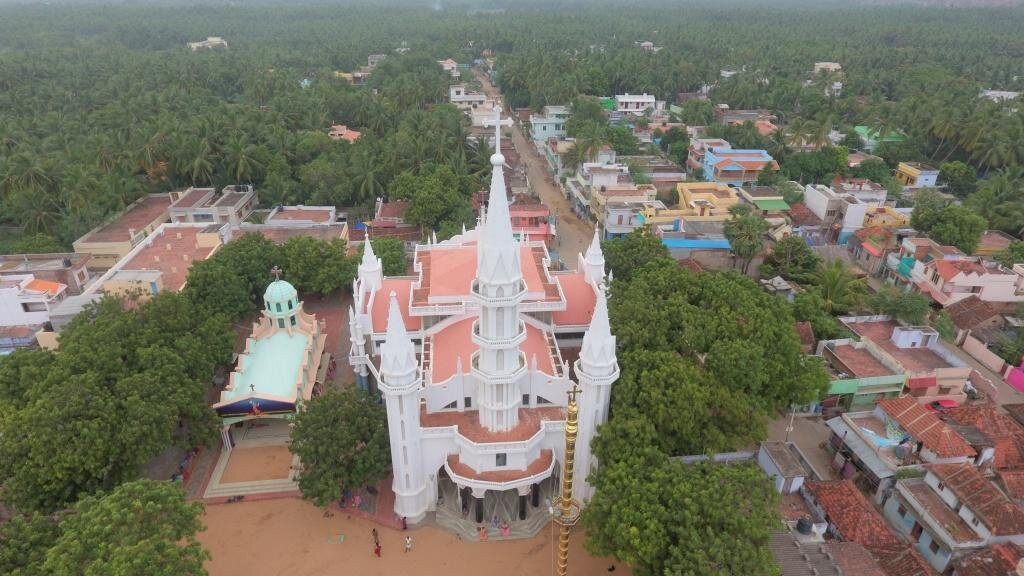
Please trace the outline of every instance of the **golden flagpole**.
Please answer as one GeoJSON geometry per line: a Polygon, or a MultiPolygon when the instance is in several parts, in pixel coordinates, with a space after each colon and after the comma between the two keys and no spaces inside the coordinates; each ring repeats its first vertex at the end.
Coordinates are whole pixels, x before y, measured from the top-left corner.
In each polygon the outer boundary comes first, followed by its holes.
{"type": "Polygon", "coordinates": [[[574,464],[574,455],[578,426],[578,406],[575,398],[580,391],[578,386],[575,382],[572,389],[568,393],[567,417],[565,427],[565,452],[561,488],[561,496],[556,499],[553,507],[559,512],[553,520],[560,525],[558,548],[557,568],[556,575],[561,576],[566,576],[568,572],[569,538],[571,528],[579,520],[580,512],[580,504],[572,499],[574,464]]]}

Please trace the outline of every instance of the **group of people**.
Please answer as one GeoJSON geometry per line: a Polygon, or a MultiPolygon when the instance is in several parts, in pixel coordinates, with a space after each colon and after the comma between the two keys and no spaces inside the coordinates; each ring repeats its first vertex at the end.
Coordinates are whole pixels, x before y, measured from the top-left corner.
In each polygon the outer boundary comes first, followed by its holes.
{"type": "MultiPolygon", "coordinates": [[[[505,538],[510,537],[511,530],[507,521],[499,521],[499,516],[495,515],[492,518],[491,526],[495,529],[500,529],[501,536],[505,538]]],[[[478,536],[480,541],[486,541],[488,538],[488,532],[485,526],[482,525],[478,527],[478,536]]]]}
{"type": "MultiPolygon", "coordinates": [[[[378,558],[382,557],[382,549],[379,534],[376,528],[373,528],[371,533],[374,544],[373,552],[378,558]]],[[[407,553],[412,550],[412,538],[410,535],[406,535],[404,539],[404,552],[407,553]]],[[[406,517],[401,517],[401,527],[403,531],[407,530],[408,526],[406,517]]]]}

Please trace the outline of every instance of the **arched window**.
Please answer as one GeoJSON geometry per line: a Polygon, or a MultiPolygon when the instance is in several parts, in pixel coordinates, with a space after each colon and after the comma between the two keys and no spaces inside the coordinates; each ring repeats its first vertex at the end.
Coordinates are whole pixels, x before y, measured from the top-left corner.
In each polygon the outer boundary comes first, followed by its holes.
{"type": "Polygon", "coordinates": [[[296,326],[297,322],[295,314],[290,317],[290,322],[291,326],[296,326]]]}
{"type": "Polygon", "coordinates": [[[283,318],[278,318],[277,323],[278,321],[278,326],[279,328],[283,328],[285,327],[284,320],[283,318]]]}
{"type": "Polygon", "coordinates": [[[278,302],[276,304],[275,302],[277,312],[281,312],[282,310],[281,304],[282,303],[278,302]]]}
{"type": "Polygon", "coordinates": [[[290,298],[287,303],[288,305],[288,310],[292,310],[293,308],[293,302],[290,298]]]}

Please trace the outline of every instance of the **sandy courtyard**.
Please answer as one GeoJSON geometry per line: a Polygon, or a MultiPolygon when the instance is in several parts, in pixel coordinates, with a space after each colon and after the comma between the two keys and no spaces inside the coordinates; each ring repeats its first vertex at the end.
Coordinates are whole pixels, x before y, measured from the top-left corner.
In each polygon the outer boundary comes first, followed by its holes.
{"type": "MultiPolygon", "coordinates": [[[[382,559],[373,556],[371,530],[375,525],[336,511],[334,517],[324,518],[320,509],[300,499],[276,499],[207,506],[204,522],[208,527],[198,538],[213,556],[206,566],[211,576],[371,576],[375,575],[458,576],[543,576],[553,573],[551,532],[549,528],[531,540],[460,542],[455,536],[432,527],[410,530],[413,541],[413,552],[403,553],[403,532],[377,526],[382,542],[382,559]],[[344,542],[337,542],[339,535],[344,535],[344,542]]],[[[582,548],[583,534],[573,532],[569,573],[581,576],[606,574],[611,561],[588,557],[582,548]]],[[[616,563],[615,576],[631,574],[625,567],[616,563]]]]}
{"type": "Polygon", "coordinates": [[[293,456],[288,446],[283,445],[236,448],[232,450],[220,481],[222,483],[229,483],[289,478],[293,456]]]}

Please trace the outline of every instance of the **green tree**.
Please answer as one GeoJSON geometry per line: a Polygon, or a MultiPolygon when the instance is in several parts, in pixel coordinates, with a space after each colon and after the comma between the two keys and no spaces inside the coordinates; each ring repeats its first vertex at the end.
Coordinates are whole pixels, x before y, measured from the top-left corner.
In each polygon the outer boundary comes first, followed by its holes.
{"type": "Polygon", "coordinates": [[[994,259],[1006,268],[1012,268],[1014,264],[1024,263],[1024,242],[1017,240],[1013,240],[1007,249],[995,255],[994,259]]]}
{"type": "Polygon", "coordinates": [[[883,160],[875,159],[869,159],[862,162],[856,167],[851,170],[854,177],[867,179],[882,185],[887,185],[892,178],[890,168],[883,160]]]}
{"type": "Polygon", "coordinates": [[[820,259],[809,247],[803,238],[791,235],[780,240],[774,245],[770,254],[765,257],[759,272],[762,277],[769,278],[780,274],[784,279],[808,284],[821,263],[820,259]]]}
{"type": "Polygon", "coordinates": [[[941,244],[954,246],[967,254],[973,254],[977,247],[982,235],[987,228],[987,223],[984,218],[961,206],[952,205],[945,208],[934,225],[929,232],[930,237],[941,244]]]}
{"type": "Polygon", "coordinates": [[[200,520],[203,509],[202,503],[187,503],[183,489],[177,484],[147,480],[140,480],[121,485],[107,495],[86,497],[73,507],[73,512],[60,521],[60,535],[47,554],[44,566],[45,573],[55,576],[114,574],[205,575],[204,563],[210,555],[194,537],[204,528],[200,520]]]}
{"type": "Polygon", "coordinates": [[[326,295],[351,285],[356,273],[356,260],[347,256],[345,240],[337,239],[326,241],[306,236],[296,236],[289,239],[282,247],[282,254],[284,262],[285,276],[299,291],[326,295]]]}
{"type": "Polygon", "coordinates": [[[946,185],[949,192],[960,198],[965,198],[977,189],[977,176],[974,168],[963,162],[959,161],[953,161],[940,164],[939,180],[946,185]]]}
{"type": "Polygon", "coordinates": [[[64,252],[65,248],[55,237],[45,234],[36,234],[34,235],[25,237],[10,241],[0,242],[0,254],[28,254],[55,253],[64,252]]]}
{"type": "Polygon", "coordinates": [[[390,451],[386,413],[383,405],[372,395],[355,388],[350,388],[343,391],[332,391],[307,403],[296,413],[291,448],[303,464],[297,481],[304,497],[320,507],[340,498],[344,490],[375,484],[386,477],[390,469],[390,451]]]}
{"type": "Polygon", "coordinates": [[[42,566],[48,550],[59,535],[57,524],[50,518],[39,514],[28,516],[16,516],[0,524],[0,573],[11,576],[45,576],[42,566]]]}
{"type": "Polygon", "coordinates": [[[949,341],[953,341],[956,335],[956,327],[949,314],[944,309],[935,314],[933,320],[932,325],[942,338],[949,341]]]}
{"type": "Polygon", "coordinates": [[[948,203],[939,192],[933,189],[924,189],[918,191],[914,196],[914,205],[910,223],[913,228],[919,231],[927,234],[937,224],[945,209],[948,203]]]}
{"type": "Polygon", "coordinates": [[[746,274],[752,259],[761,252],[764,244],[764,237],[768,230],[768,225],[762,216],[754,212],[749,205],[738,204],[730,208],[730,213],[734,216],[726,222],[724,228],[724,234],[729,241],[733,252],[739,262],[742,273],[746,274]]]}
{"type": "Polygon", "coordinates": [[[868,307],[878,314],[888,315],[909,325],[923,325],[931,308],[931,300],[925,295],[915,291],[904,292],[891,287],[877,292],[869,297],[867,303],[868,307]]]}
{"type": "Polygon", "coordinates": [[[652,261],[662,259],[671,261],[668,250],[659,237],[640,229],[621,237],[603,242],[602,248],[607,268],[616,280],[628,281],[634,272],[652,261]]]}
{"type": "Polygon", "coordinates": [[[841,338],[846,332],[835,318],[824,310],[825,303],[821,296],[820,291],[816,289],[801,291],[794,297],[793,310],[794,319],[799,322],[810,322],[815,336],[820,340],[825,340],[841,338]]]}
{"type": "Polygon", "coordinates": [[[815,289],[822,302],[823,310],[829,314],[842,314],[853,310],[859,306],[866,291],[866,282],[864,278],[855,276],[840,259],[835,259],[819,267],[812,280],[815,289]]]}
{"type": "Polygon", "coordinates": [[[768,542],[779,521],[776,505],[777,498],[770,481],[757,466],[751,464],[723,465],[707,462],[688,465],[668,459],[651,444],[655,433],[640,420],[627,420],[628,426],[614,420],[603,428],[595,444],[595,451],[602,463],[592,478],[597,492],[584,512],[583,522],[587,535],[586,547],[594,555],[610,555],[630,565],[636,574],[742,574],[758,576],[778,576],[780,572],[768,548],[768,542]],[[622,451],[612,451],[610,447],[621,447],[622,451]]]}
{"type": "MultiPolygon", "coordinates": [[[[388,237],[372,238],[372,242],[374,253],[381,259],[384,276],[401,276],[406,274],[407,270],[404,242],[401,239],[388,237]]],[[[362,253],[365,251],[365,243],[360,250],[359,257],[361,262],[362,253]]]]}

